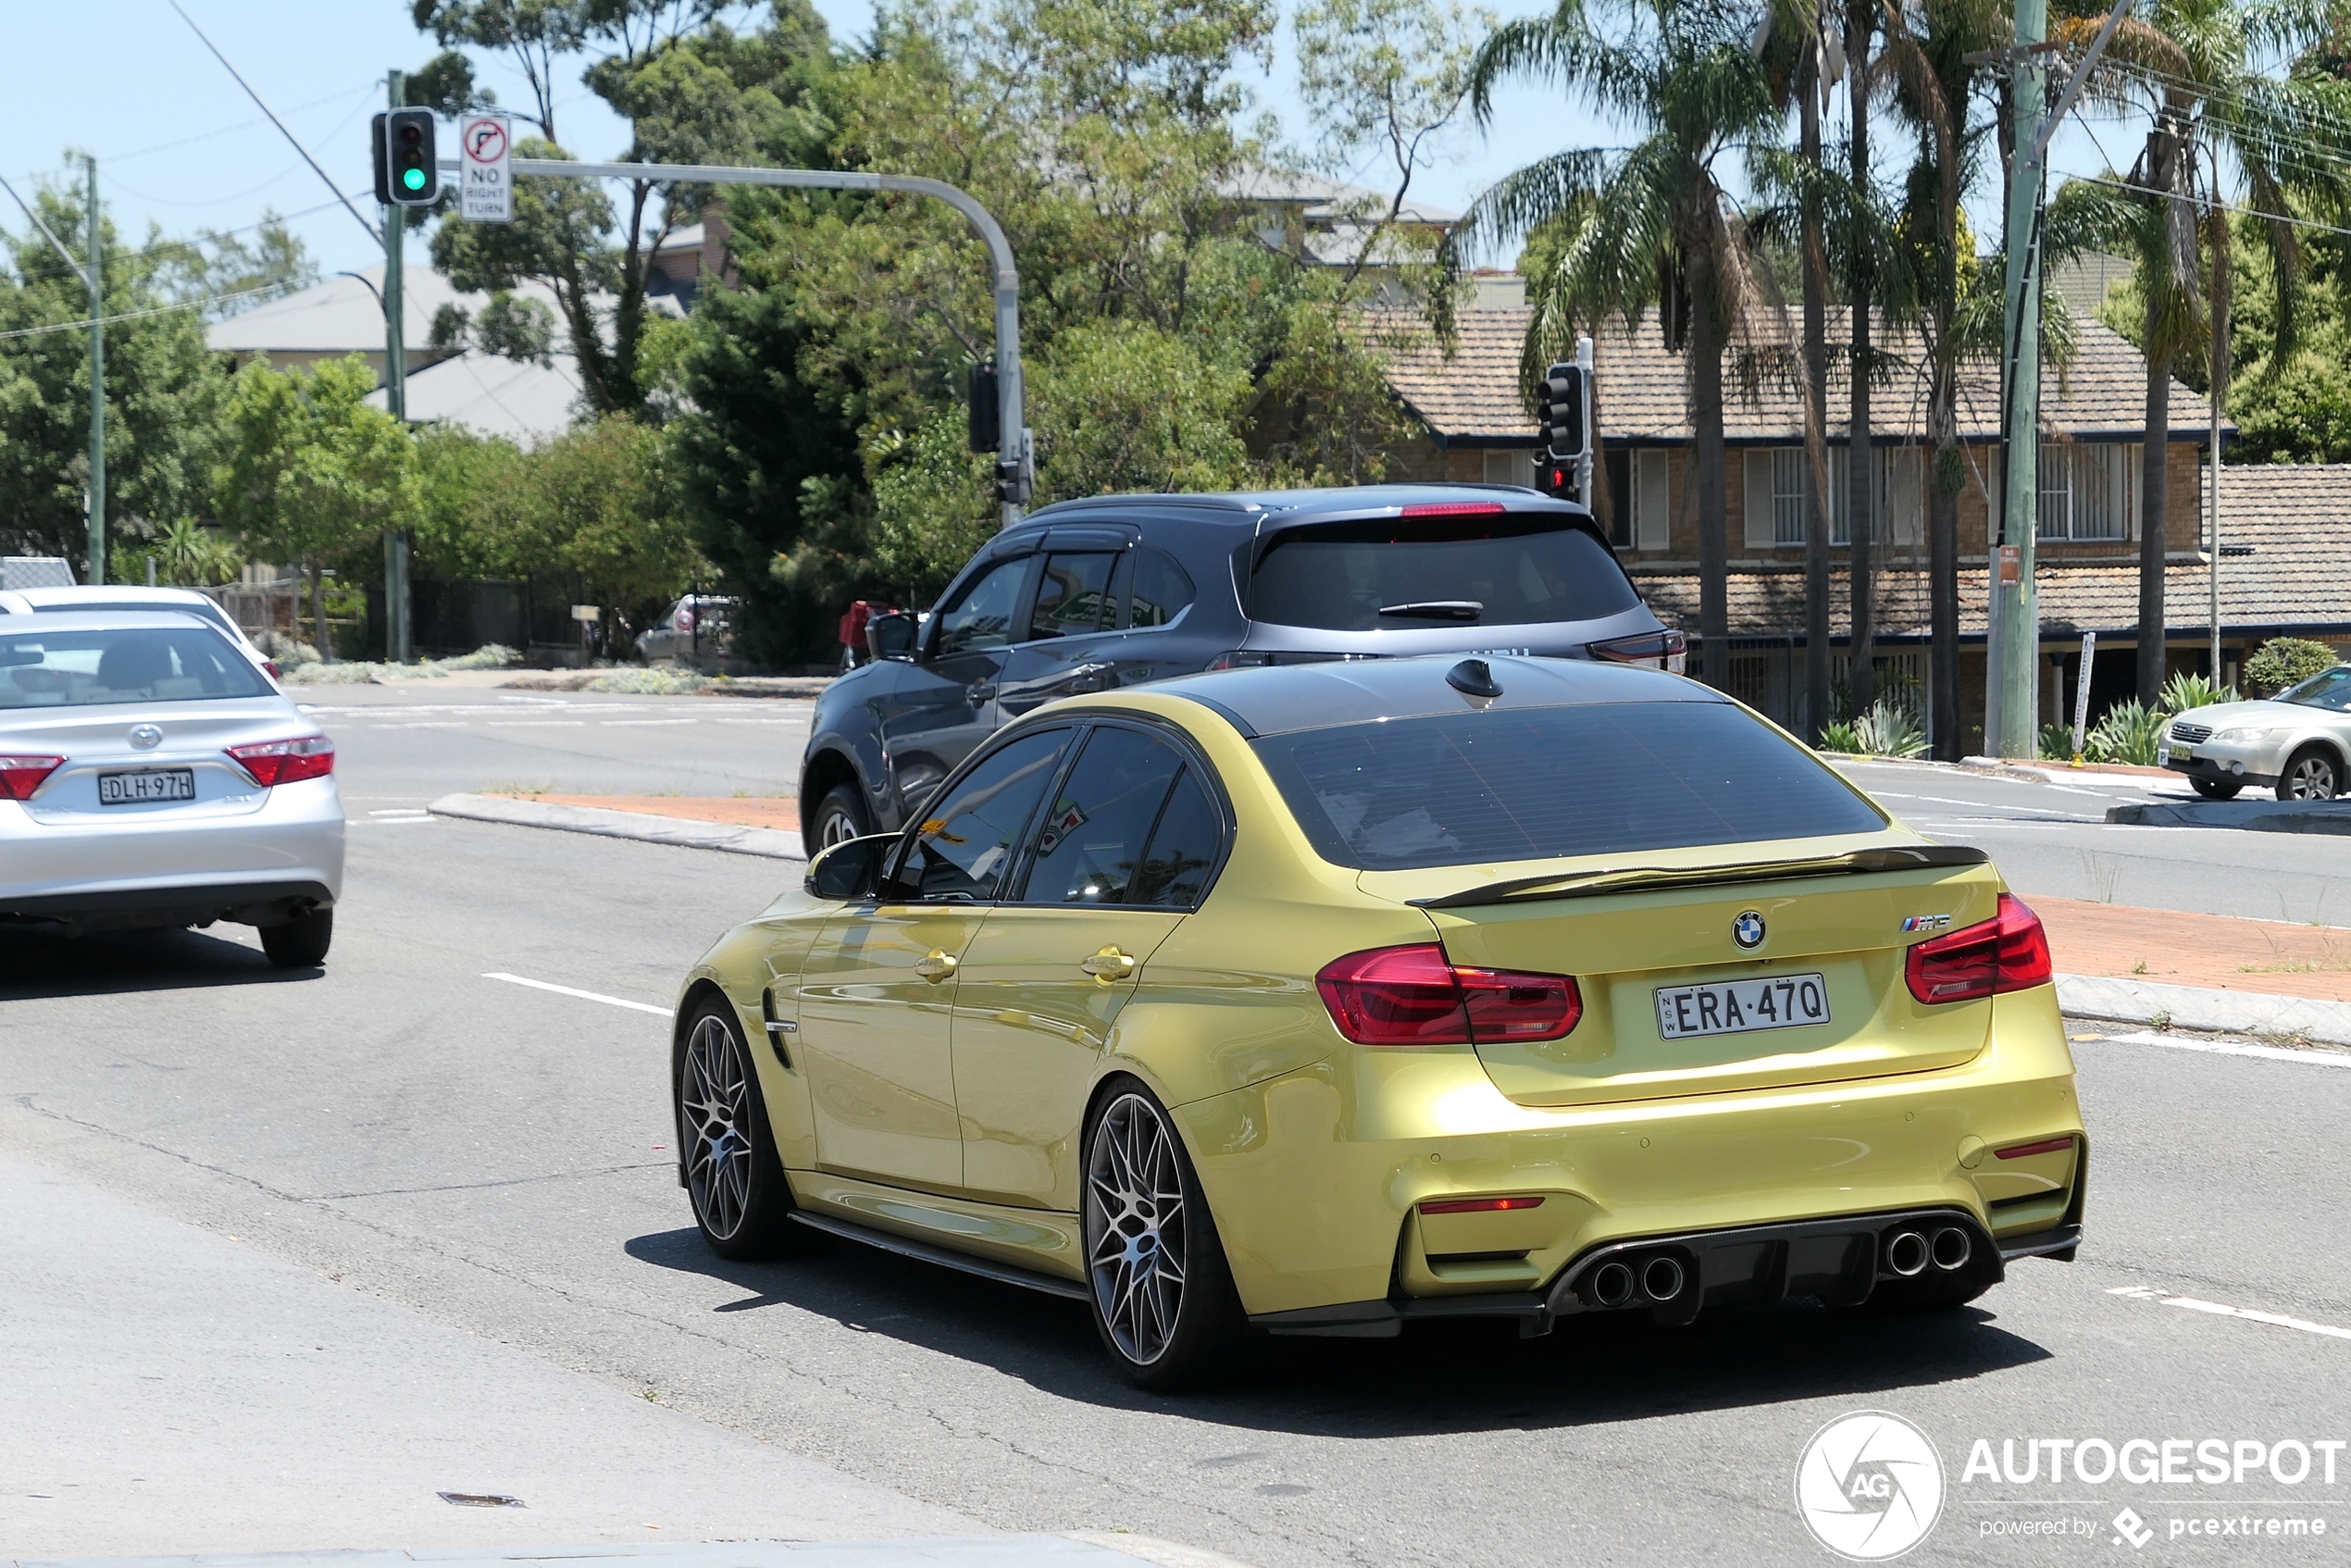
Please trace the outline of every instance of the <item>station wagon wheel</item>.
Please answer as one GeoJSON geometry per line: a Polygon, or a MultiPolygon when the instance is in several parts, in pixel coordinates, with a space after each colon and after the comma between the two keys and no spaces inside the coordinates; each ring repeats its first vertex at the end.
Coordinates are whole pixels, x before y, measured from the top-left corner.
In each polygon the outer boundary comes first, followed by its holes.
{"type": "Polygon", "coordinates": [[[2241,791],[2243,785],[2234,781],[2193,778],[2190,781],[2196,794],[2205,799],[2221,801],[2233,799],[2241,791]]]}
{"type": "Polygon", "coordinates": [[[1215,1228],[1179,1139],[1158,1103],[1140,1085],[1104,1097],[1088,1130],[1083,1222],[1090,1300],[1099,1333],[1131,1383],[1163,1391],[1194,1387],[1235,1370],[1250,1337],[1215,1228]]]}
{"type": "Polygon", "coordinates": [[[2289,759],[2278,780],[2275,793],[2281,801],[2332,799],[2341,792],[2342,781],[2335,755],[2322,745],[2313,744],[2300,749],[2289,759]]]}
{"type": "Polygon", "coordinates": [[[680,1058],[675,1091],[682,1168],[697,1223],[709,1245],[724,1258],[748,1260],[777,1255],[811,1234],[790,1220],[792,1204],[752,1062],[737,1024],[723,1002],[711,1001],[692,1018],[680,1058]]]}

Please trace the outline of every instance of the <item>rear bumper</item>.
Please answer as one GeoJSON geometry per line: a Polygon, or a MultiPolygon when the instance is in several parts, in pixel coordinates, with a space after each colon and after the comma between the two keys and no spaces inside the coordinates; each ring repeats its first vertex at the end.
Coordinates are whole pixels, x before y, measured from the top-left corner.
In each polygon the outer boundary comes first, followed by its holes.
{"type": "Polygon", "coordinates": [[[334,904],[333,892],[322,882],[312,880],[147,887],[0,899],[0,923],[57,925],[75,929],[136,928],[161,926],[195,926],[225,921],[259,927],[272,925],[334,904]]]}
{"type": "Polygon", "coordinates": [[[1509,1101],[1468,1052],[1353,1052],[1252,1087],[1175,1107],[1246,1309],[1271,1327],[1312,1322],[1290,1314],[1335,1312],[1341,1322],[1488,1313],[1547,1319],[1563,1310],[1552,1294],[1611,1247],[1679,1245],[1690,1263],[1719,1249],[1692,1238],[1827,1225],[1853,1235],[1858,1217],[1946,1212],[1962,1216],[1978,1258],[2063,1253],[2078,1238],[2088,1159],[2069,1052],[2051,988],[1996,998],[1987,1046],[1974,1060],[1947,1069],[1744,1092],[1545,1109],[1509,1101]],[[2059,1137],[2072,1139],[2071,1152],[2002,1160],[1989,1151],[2059,1137]],[[1459,1199],[1530,1198],[1501,1212],[1448,1212],[1459,1199]]]}

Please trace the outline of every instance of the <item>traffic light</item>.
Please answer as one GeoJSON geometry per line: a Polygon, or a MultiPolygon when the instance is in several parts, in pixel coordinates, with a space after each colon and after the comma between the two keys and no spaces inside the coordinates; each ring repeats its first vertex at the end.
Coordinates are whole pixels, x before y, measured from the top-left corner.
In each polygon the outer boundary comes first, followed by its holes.
{"type": "Polygon", "coordinates": [[[1549,456],[1555,462],[1571,462],[1584,455],[1586,448],[1586,371],[1574,363],[1555,363],[1549,367],[1543,387],[1540,409],[1549,456]]]}
{"type": "Polygon", "coordinates": [[[376,115],[373,121],[376,193],[379,204],[397,205],[430,205],[439,199],[441,189],[437,153],[435,115],[430,109],[414,108],[376,115]]]}
{"type": "Polygon", "coordinates": [[[977,362],[970,367],[968,376],[968,446],[974,454],[996,453],[1001,445],[1001,406],[997,368],[992,363],[977,362]]]}

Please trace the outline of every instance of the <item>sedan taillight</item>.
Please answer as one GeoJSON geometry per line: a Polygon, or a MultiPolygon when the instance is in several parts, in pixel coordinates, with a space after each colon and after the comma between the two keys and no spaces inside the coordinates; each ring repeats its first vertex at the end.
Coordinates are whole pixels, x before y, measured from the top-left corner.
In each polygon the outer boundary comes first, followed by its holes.
{"type": "Polygon", "coordinates": [[[1643,666],[1684,674],[1686,665],[1686,636],[1681,630],[1666,629],[1656,632],[1591,643],[1586,650],[1594,659],[1643,666]]]}
{"type": "Polygon", "coordinates": [[[1906,957],[1906,980],[1912,996],[1922,1003],[1936,1004],[1983,999],[1996,994],[2030,989],[2051,982],[2054,965],[2043,926],[2033,911],[2011,894],[2002,893],[1996,918],[1911,946],[1906,957]]]}
{"type": "Polygon", "coordinates": [[[29,800],[41,785],[64,761],[64,757],[50,755],[0,755],[0,798],[20,802],[29,800]]]}
{"type": "Polygon", "coordinates": [[[259,785],[269,787],[329,776],[333,770],[335,750],[332,741],[321,733],[303,737],[228,747],[227,753],[246,769],[259,785]]]}
{"type": "Polygon", "coordinates": [[[1317,974],[1317,987],[1339,1031],[1356,1043],[1382,1046],[1409,1046],[1557,1039],[1572,1032],[1581,1015],[1580,991],[1571,977],[1492,970],[1451,964],[1440,944],[1428,943],[1365,951],[1335,960],[1317,974]]]}

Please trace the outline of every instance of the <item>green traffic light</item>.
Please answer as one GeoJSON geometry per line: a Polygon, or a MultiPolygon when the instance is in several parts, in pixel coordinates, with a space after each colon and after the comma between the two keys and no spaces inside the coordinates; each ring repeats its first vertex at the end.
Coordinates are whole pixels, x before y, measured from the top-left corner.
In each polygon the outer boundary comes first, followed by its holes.
{"type": "Polygon", "coordinates": [[[426,183],[426,174],[424,170],[411,168],[402,173],[402,181],[404,187],[410,191],[420,191],[426,183]]]}

